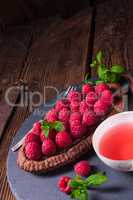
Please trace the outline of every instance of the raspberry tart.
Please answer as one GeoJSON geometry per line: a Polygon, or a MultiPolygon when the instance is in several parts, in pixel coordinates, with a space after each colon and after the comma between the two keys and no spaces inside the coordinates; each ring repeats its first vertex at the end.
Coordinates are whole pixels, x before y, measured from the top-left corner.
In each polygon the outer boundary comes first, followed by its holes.
{"type": "MultiPolygon", "coordinates": [[[[87,152],[91,149],[91,141],[92,135],[95,129],[99,123],[109,115],[115,112],[112,106],[114,101],[112,93],[108,85],[102,83],[94,86],[87,84],[83,84],[81,92],[77,91],[70,91],[66,98],[67,99],[58,99],[54,107],[46,113],[43,120],[37,122],[33,124],[33,127],[27,134],[24,142],[18,153],[17,163],[19,167],[29,172],[40,173],[45,173],[54,170],[63,166],[71,163],[77,160],[81,156],[87,152]]],[[[88,167],[86,167],[85,163],[80,163],[80,168],[83,164],[83,169],[88,167]]],[[[76,170],[80,169],[77,166],[76,170]]]]}

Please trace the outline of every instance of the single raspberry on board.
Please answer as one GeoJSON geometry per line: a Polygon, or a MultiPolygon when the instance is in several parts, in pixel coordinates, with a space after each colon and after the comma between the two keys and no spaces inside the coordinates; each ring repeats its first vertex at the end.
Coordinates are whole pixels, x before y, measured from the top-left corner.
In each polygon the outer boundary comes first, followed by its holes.
{"type": "Polygon", "coordinates": [[[82,93],[84,96],[88,94],[90,92],[95,90],[93,88],[92,85],[88,84],[84,84],[82,87],[82,93]]]}
{"type": "Polygon", "coordinates": [[[42,154],[41,153],[41,145],[36,142],[29,142],[25,147],[25,153],[27,158],[31,160],[39,160],[40,159],[42,154]]]}
{"type": "Polygon", "coordinates": [[[72,139],[69,133],[65,131],[60,131],[62,132],[58,132],[56,136],[56,144],[59,148],[64,149],[70,145],[72,144],[72,139]]]}
{"type": "Polygon", "coordinates": [[[58,182],[58,186],[61,192],[67,193],[67,194],[71,192],[71,188],[69,184],[71,180],[71,178],[67,176],[64,176],[60,177],[60,178],[58,182]]]}
{"type": "Polygon", "coordinates": [[[74,166],[74,170],[77,175],[82,176],[88,176],[90,172],[91,168],[89,162],[85,160],[79,162],[74,166]]]}
{"type": "Polygon", "coordinates": [[[43,155],[47,156],[51,156],[51,155],[55,154],[56,150],[56,146],[54,142],[50,139],[45,139],[43,142],[42,147],[42,151],[43,155]]]}
{"type": "Polygon", "coordinates": [[[55,109],[54,108],[52,109],[51,110],[47,112],[46,117],[45,117],[48,122],[52,122],[57,121],[58,117],[57,119],[57,113],[55,109]]]}

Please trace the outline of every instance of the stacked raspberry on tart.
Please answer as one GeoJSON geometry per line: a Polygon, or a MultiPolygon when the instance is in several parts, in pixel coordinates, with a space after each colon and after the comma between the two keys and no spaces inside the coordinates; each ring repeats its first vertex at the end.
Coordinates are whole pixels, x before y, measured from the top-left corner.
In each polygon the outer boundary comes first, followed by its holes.
{"type": "MultiPolygon", "coordinates": [[[[113,98],[112,92],[106,84],[100,83],[99,85],[93,86],[89,84],[83,84],[81,92],[73,90],[69,92],[66,98],[57,100],[56,104],[52,109],[48,111],[44,117],[44,119],[38,122],[34,123],[33,128],[27,133],[23,147],[23,154],[20,154],[26,157],[24,159],[18,158],[18,162],[19,166],[27,170],[27,167],[23,167],[24,163],[24,160],[28,160],[27,162],[29,165],[29,161],[36,161],[34,164],[47,160],[51,157],[57,159],[59,155],[63,154],[64,157],[62,159],[67,160],[66,164],[74,160],[73,156],[77,157],[84,153],[82,149],[86,150],[82,141],[89,136],[91,128],[95,126],[109,113],[112,106],[113,98]],[[82,147],[77,149],[76,145],[80,145],[82,142],[82,147]],[[70,155],[71,159],[67,158],[69,150],[70,155]],[[75,151],[80,152],[78,156],[75,151]]],[[[56,165],[54,162],[52,166],[56,165]]]]}

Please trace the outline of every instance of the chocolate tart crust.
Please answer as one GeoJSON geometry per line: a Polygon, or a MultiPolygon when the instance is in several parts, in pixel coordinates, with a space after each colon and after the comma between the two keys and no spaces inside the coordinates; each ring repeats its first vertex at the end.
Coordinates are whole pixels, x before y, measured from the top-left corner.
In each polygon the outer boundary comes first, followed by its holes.
{"type": "Polygon", "coordinates": [[[92,134],[87,137],[88,138],[83,139],[78,143],[68,149],[66,152],[60,153],[54,156],[52,156],[44,160],[39,161],[35,161],[27,159],[27,158],[24,151],[24,145],[21,147],[18,153],[18,157],[17,162],[18,166],[26,171],[36,173],[44,173],[55,170],[56,169],[71,163],[75,161],[81,156],[91,150],[92,144],[92,134]]]}

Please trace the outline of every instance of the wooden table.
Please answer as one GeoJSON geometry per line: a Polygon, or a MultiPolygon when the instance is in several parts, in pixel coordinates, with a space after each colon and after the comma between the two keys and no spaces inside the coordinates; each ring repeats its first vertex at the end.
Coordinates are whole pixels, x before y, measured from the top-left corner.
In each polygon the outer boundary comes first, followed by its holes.
{"type": "MultiPolygon", "coordinates": [[[[9,146],[14,136],[24,120],[30,114],[29,107],[11,107],[6,103],[4,98],[6,90],[11,86],[28,86],[30,92],[37,91],[43,92],[44,86],[53,86],[59,89],[67,87],[69,84],[81,82],[84,78],[86,72],[90,71],[89,65],[94,55],[100,49],[104,49],[106,56],[106,63],[116,63],[125,66],[129,71],[133,70],[132,66],[133,62],[133,4],[132,0],[112,0],[108,1],[99,1],[94,5],[73,17],[66,20],[63,20],[57,17],[50,19],[37,21],[29,25],[10,27],[0,34],[0,200],[14,200],[14,198],[10,191],[7,181],[6,174],[6,162],[9,146]]],[[[10,95],[12,102],[19,103],[21,95],[19,89],[10,95]]],[[[54,94],[50,90],[47,95],[47,99],[50,99],[54,94]]],[[[93,75],[96,73],[91,70],[91,74],[93,75]]]]}

